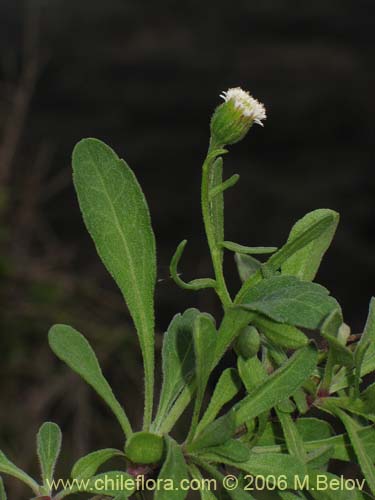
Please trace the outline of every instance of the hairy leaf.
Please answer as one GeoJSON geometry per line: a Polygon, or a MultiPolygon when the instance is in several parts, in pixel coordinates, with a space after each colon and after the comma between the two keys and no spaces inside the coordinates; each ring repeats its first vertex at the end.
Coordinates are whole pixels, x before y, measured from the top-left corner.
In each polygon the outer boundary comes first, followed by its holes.
{"type": "Polygon", "coordinates": [[[23,482],[31,488],[36,495],[38,495],[39,489],[39,485],[27,474],[11,462],[0,449],[0,473],[6,474],[16,478],[23,482]]]}
{"type": "Polygon", "coordinates": [[[165,461],[160,471],[158,478],[163,481],[162,487],[155,492],[155,500],[182,500],[186,498],[188,491],[183,491],[183,489],[175,489],[175,485],[181,484],[181,481],[188,479],[189,477],[187,466],[180,446],[170,437],[166,436],[165,438],[167,453],[165,461]],[[168,488],[168,483],[166,480],[173,482],[168,488]]]}
{"type": "Polygon", "coordinates": [[[261,313],[277,322],[313,329],[319,328],[322,322],[338,305],[335,299],[329,296],[328,291],[323,287],[314,283],[304,282],[292,276],[276,276],[264,280],[249,290],[244,298],[242,308],[252,311],[261,313]]]}
{"type": "Polygon", "coordinates": [[[7,500],[7,497],[3,481],[1,477],[0,478],[0,500],[7,500]]]}
{"type": "Polygon", "coordinates": [[[42,474],[43,483],[46,487],[52,482],[55,466],[61,449],[62,435],[59,426],[51,422],[45,422],[39,430],[37,437],[37,453],[39,458],[42,474]]]}
{"type": "Polygon", "coordinates": [[[253,324],[273,343],[289,349],[297,349],[304,346],[308,343],[308,339],[302,331],[293,326],[275,322],[258,314],[253,320],[253,324]]]}
{"type": "Polygon", "coordinates": [[[261,385],[252,390],[247,397],[235,405],[234,410],[236,421],[236,425],[240,425],[265,411],[270,409],[292,394],[296,389],[302,385],[315,369],[317,361],[317,352],[314,346],[311,344],[296,352],[286,363],[277,370],[261,385]]]}
{"type": "Polygon", "coordinates": [[[282,266],[282,274],[293,275],[303,280],[312,281],[315,277],[320,265],[322,258],[329,247],[336,231],[339,220],[339,214],[330,209],[318,209],[307,214],[294,225],[289,235],[288,242],[294,239],[314,224],[324,219],[328,216],[331,216],[330,223],[323,233],[318,237],[291,256],[282,266]]]}
{"type": "Polygon", "coordinates": [[[244,282],[258,271],[259,271],[262,265],[260,261],[250,255],[244,255],[236,252],[235,256],[235,260],[240,278],[242,282],[244,282]]]}
{"type": "Polygon", "coordinates": [[[124,453],[119,450],[115,449],[108,448],[95,451],[84,456],[77,461],[74,465],[71,472],[71,477],[74,479],[88,479],[95,475],[99,467],[106,462],[112,458],[116,456],[124,456],[124,453]]]}
{"type": "Polygon", "coordinates": [[[104,377],[95,354],[87,340],[78,331],[67,325],[54,325],[49,332],[49,343],[53,352],[73,370],[81,376],[101,397],[111,409],[117,418],[126,436],[130,436],[132,432],[128,419],[123,409],[115,397],[110,386],[104,377]]]}
{"type": "Polygon", "coordinates": [[[127,164],[117,156],[115,152],[101,141],[94,139],[84,139],[77,144],[73,152],[73,179],[83,217],[88,230],[94,241],[98,253],[107,269],[118,285],[124,297],[136,326],[144,359],[146,387],[146,401],[148,405],[145,414],[146,425],[150,423],[153,392],[154,366],[154,291],[156,279],[156,258],[155,241],[146,200],[134,174],[127,164]]]}
{"type": "Polygon", "coordinates": [[[241,384],[238,376],[236,370],[232,368],[224,370],[219,379],[216,385],[208,406],[202,418],[197,427],[196,433],[198,434],[209,424],[214,420],[224,405],[233,399],[239,391],[241,384]]]}
{"type": "Polygon", "coordinates": [[[157,414],[153,426],[155,430],[159,429],[161,423],[172,407],[174,402],[188,382],[190,381],[194,373],[195,361],[193,334],[194,322],[199,313],[198,309],[189,309],[183,313],[175,316],[170,324],[166,333],[164,333],[162,355],[163,381],[157,414]]]}

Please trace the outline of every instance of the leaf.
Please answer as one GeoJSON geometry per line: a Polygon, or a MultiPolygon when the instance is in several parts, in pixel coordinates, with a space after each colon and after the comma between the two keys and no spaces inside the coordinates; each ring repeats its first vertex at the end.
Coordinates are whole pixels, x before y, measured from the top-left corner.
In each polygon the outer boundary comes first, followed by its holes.
{"type": "Polygon", "coordinates": [[[253,320],[253,324],[272,342],[277,345],[279,345],[288,349],[297,349],[304,346],[308,343],[308,339],[304,333],[295,327],[293,326],[275,322],[260,315],[256,315],[253,320]]]}
{"type": "Polygon", "coordinates": [[[329,292],[323,287],[314,283],[304,282],[292,276],[276,276],[264,280],[249,290],[244,298],[244,302],[240,307],[246,310],[253,311],[261,313],[277,322],[313,329],[319,328],[322,322],[332,311],[338,307],[337,301],[328,295],[329,292]]]}
{"type": "Polygon", "coordinates": [[[372,493],[375,494],[375,473],[374,460],[370,457],[358,432],[359,428],[358,424],[346,413],[336,408],[334,412],[340,419],[345,427],[356,455],[362,472],[372,493]]]}
{"type": "Polygon", "coordinates": [[[318,209],[307,214],[294,225],[289,235],[288,242],[294,239],[314,224],[323,220],[328,216],[331,216],[330,222],[327,228],[321,234],[321,235],[292,255],[282,266],[282,273],[288,275],[292,275],[307,281],[312,281],[315,277],[325,253],[329,247],[336,231],[339,220],[339,214],[333,210],[325,209],[318,209]]]}
{"type": "Polygon", "coordinates": [[[236,370],[232,368],[224,370],[219,379],[216,385],[208,406],[202,418],[197,427],[196,433],[198,434],[209,424],[214,420],[224,405],[233,399],[239,391],[241,385],[236,370]]]}
{"type": "Polygon", "coordinates": [[[74,479],[88,479],[95,475],[99,467],[106,462],[112,458],[116,456],[124,456],[124,453],[116,449],[109,448],[107,449],[103,449],[92,452],[81,458],[75,463],[71,472],[71,477],[74,479]]]}
{"type": "MultiPolygon", "coordinates": [[[[330,213],[318,221],[313,223],[294,238],[288,242],[270,257],[266,264],[267,268],[271,274],[277,271],[290,257],[310,243],[321,236],[332,223],[334,218],[330,213]]],[[[235,299],[235,303],[239,304],[244,302],[244,298],[252,287],[263,279],[263,270],[261,269],[248,278],[239,291],[235,299]]]]}
{"type": "Polygon", "coordinates": [[[45,422],[40,428],[37,437],[37,453],[39,458],[42,474],[42,478],[44,486],[50,489],[49,485],[52,483],[55,466],[61,449],[62,435],[59,426],[51,422],[45,422]]]}
{"type": "Polygon", "coordinates": [[[7,500],[7,497],[3,481],[1,477],[0,478],[0,500],[7,500]]]}
{"type": "Polygon", "coordinates": [[[99,256],[121,290],[135,324],[138,334],[144,360],[146,391],[145,423],[149,424],[151,420],[154,372],[154,291],[156,280],[156,258],[155,241],[148,208],[144,195],[134,174],[127,164],[117,156],[115,152],[101,141],[92,138],[80,141],[75,147],[73,153],[73,179],[84,221],[89,232],[94,241],[99,256]]]}
{"type": "Polygon", "coordinates": [[[163,381],[157,414],[153,426],[154,430],[158,430],[165,417],[169,412],[175,401],[185,386],[191,379],[194,373],[195,364],[195,360],[193,336],[193,330],[194,322],[199,313],[198,309],[189,309],[182,314],[178,314],[173,318],[163,339],[162,358],[163,381]]]}
{"type": "Polygon", "coordinates": [[[49,343],[52,350],[58,358],[65,362],[70,368],[81,376],[101,397],[111,409],[118,420],[126,436],[130,436],[132,432],[130,424],[126,415],[123,409],[115,397],[110,386],[104,377],[95,354],[87,340],[78,331],[67,325],[54,325],[49,332],[49,343]]]}
{"type": "Polygon", "coordinates": [[[333,434],[333,430],[331,426],[327,421],[316,418],[298,418],[295,422],[297,429],[301,436],[304,441],[314,441],[318,436],[320,440],[321,439],[330,438],[333,434]]]}
{"type": "Polygon", "coordinates": [[[338,309],[331,312],[328,317],[324,321],[321,330],[321,334],[324,339],[326,339],[329,345],[333,363],[351,368],[354,363],[354,358],[352,353],[342,342],[339,337],[339,331],[343,321],[341,311],[338,309]]]}
{"type": "Polygon", "coordinates": [[[180,446],[170,437],[166,435],[165,440],[167,451],[166,459],[159,473],[158,480],[161,480],[161,488],[156,490],[155,495],[155,500],[184,500],[189,492],[182,489],[175,489],[175,485],[181,484],[181,482],[189,478],[187,466],[180,446]]]}
{"type": "Polygon", "coordinates": [[[249,255],[245,255],[237,253],[235,255],[235,260],[240,278],[243,283],[261,268],[261,262],[253,257],[249,255]]]}
{"type": "Polygon", "coordinates": [[[178,266],[187,243],[187,240],[182,240],[178,246],[171,260],[169,268],[171,276],[174,281],[179,287],[183,289],[195,291],[208,288],[213,288],[217,285],[214,279],[208,278],[201,278],[192,280],[188,282],[182,280],[178,271],[178,266]]]}
{"type": "Polygon", "coordinates": [[[199,491],[201,499],[202,500],[216,500],[216,496],[212,492],[211,490],[206,488],[205,485],[204,479],[201,473],[197,467],[193,464],[190,464],[188,467],[191,477],[197,481],[199,482],[197,483],[204,486],[200,487],[199,491]]]}
{"type": "Polygon", "coordinates": [[[213,365],[215,353],[217,334],[214,323],[212,318],[205,314],[201,314],[195,318],[193,334],[194,340],[194,346],[196,365],[196,375],[197,385],[196,406],[200,409],[203,400],[204,394],[213,365]]]}
{"type": "Polygon", "coordinates": [[[39,485],[27,474],[11,462],[0,449],[0,472],[11,476],[16,478],[23,482],[31,488],[36,495],[40,494],[39,493],[39,485]]]}
{"type": "Polygon", "coordinates": [[[287,362],[270,376],[260,385],[251,390],[247,396],[237,404],[227,413],[207,426],[201,434],[194,441],[189,449],[198,449],[221,444],[234,434],[234,429],[238,427],[272,408],[289,396],[299,387],[302,385],[315,369],[317,361],[317,355],[316,348],[311,344],[296,352],[287,362]]]}
{"type": "Polygon", "coordinates": [[[262,385],[255,388],[241,401],[234,406],[236,425],[238,426],[268,410],[275,406],[286,398],[293,394],[296,389],[302,385],[315,369],[317,361],[317,352],[315,346],[309,345],[295,352],[291,358],[271,375],[267,379],[262,385]]]}
{"type": "Polygon", "coordinates": [[[355,361],[355,387],[358,396],[359,391],[359,387],[361,379],[361,372],[365,357],[366,353],[370,346],[375,346],[375,299],[373,296],[370,302],[369,311],[365,327],[362,335],[358,343],[356,348],[354,357],[355,361]]]}
{"type": "Polygon", "coordinates": [[[240,441],[236,439],[230,439],[223,444],[213,447],[207,448],[203,450],[204,459],[221,462],[221,457],[234,462],[243,462],[249,459],[250,451],[248,447],[240,441]]]}
{"type": "Polygon", "coordinates": [[[277,247],[250,247],[246,246],[230,241],[222,241],[221,246],[226,249],[234,252],[240,254],[258,255],[274,253],[277,249],[277,247]]]}
{"type": "Polygon", "coordinates": [[[224,444],[227,441],[234,435],[236,428],[235,413],[231,411],[223,417],[215,420],[201,431],[194,439],[193,442],[187,445],[187,451],[192,452],[224,444]]]}
{"type": "Polygon", "coordinates": [[[306,463],[307,459],[306,453],[304,449],[304,445],[303,440],[290,414],[282,412],[276,408],[276,413],[282,428],[288,450],[291,455],[296,457],[301,463],[306,463]]]}
{"type": "Polygon", "coordinates": [[[245,359],[239,355],[237,362],[238,370],[247,392],[252,392],[255,388],[260,386],[267,378],[267,373],[263,365],[260,360],[256,357],[245,359]]]}
{"type": "Polygon", "coordinates": [[[296,457],[287,454],[275,453],[269,453],[265,454],[257,453],[251,453],[248,461],[236,463],[224,458],[223,457],[222,462],[250,474],[254,476],[273,477],[277,478],[281,476],[285,476],[289,488],[293,488],[296,476],[299,476],[303,478],[306,472],[304,464],[299,461],[296,457]]]}

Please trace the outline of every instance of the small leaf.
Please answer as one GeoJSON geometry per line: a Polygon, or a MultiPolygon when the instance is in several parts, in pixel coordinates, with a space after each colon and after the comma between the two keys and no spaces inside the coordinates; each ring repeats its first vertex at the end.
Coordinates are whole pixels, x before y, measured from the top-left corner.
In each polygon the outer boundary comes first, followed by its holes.
{"type": "Polygon", "coordinates": [[[336,415],[340,418],[345,427],[356,455],[363,474],[372,493],[375,494],[375,473],[374,462],[367,451],[359,433],[359,426],[350,416],[343,411],[336,408],[334,411],[336,415]]]}
{"type": "Polygon", "coordinates": [[[315,369],[317,361],[317,355],[316,348],[312,345],[308,345],[298,351],[281,367],[270,376],[260,385],[251,390],[247,396],[233,407],[228,413],[208,425],[192,444],[189,450],[213,446],[224,443],[231,436],[230,432],[234,433],[234,429],[276,406],[303,384],[315,369]]]}
{"type": "MultiPolygon", "coordinates": [[[[317,221],[313,223],[305,229],[293,239],[289,241],[281,248],[270,257],[266,264],[267,268],[271,274],[279,269],[290,257],[310,243],[321,236],[331,225],[334,219],[333,215],[329,214],[317,221]]],[[[244,303],[244,298],[252,287],[263,279],[263,274],[262,269],[253,275],[245,282],[235,298],[235,303],[244,303]]]]}
{"type": "Polygon", "coordinates": [[[222,241],[221,246],[226,249],[234,252],[239,254],[252,255],[260,255],[273,253],[277,251],[277,247],[250,247],[239,244],[234,242],[228,241],[222,241]]]}
{"type": "Polygon", "coordinates": [[[261,269],[261,262],[253,257],[249,255],[244,255],[237,253],[235,255],[235,260],[240,278],[243,283],[248,279],[255,273],[261,269]]]}
{"type": "Polygon", "coordinates": [[[110,386],[104,377],[95,354],[87,340],[78,331],[67,325],[54,325],[49,332],[49,343],[51,348],[58,358],[65,362],[70,368],[81,376],[101,397],[111,409],[118,420],[126,436],[130,436],[132,432],[128,419],[123,409],[115,397],[110,386]]]}
{"type": "Polygon", "coordinates": [[[157,431],[165,417],[169,412],[175,401],[186,385],[191,379],[194,373],[195,365],[195,360],[193,334],[193,330],[194,322],[199,313],[198,309],[189,309],[182,314],[178,314],[173,318],[163,339],[162,357],[163,377],[163,381],[157,414],[152,428],[157,431]]]}
{"type": "Polygon", "coordinates": [[[321,235],[292,255],[282,266],[282,274],[293,275],[303,280],[312,281],[315,277],[321,263],[322,258],[329,247],[336,231],[339,220],[339,214],[330,209],[319,209],[307,214],[294,225],[289,235],[288,242],[293,240],[312,225],[322,220],[328,216],[331,216],[330,224],[321,235]]]}
{"type": "Polygon", "coordinates": [[[333,434],[333,430],[331,426],[327,421],[315,418],[298,418],[295,423],[299,433],[304,441],[312,441],[317,439],[317,438],[321,439],[330,438],[333,434]]]}
{"type": "Polygon", "coordinates": [[[321,330],[322,337],[326,339],[329,345],[333,363],[351,368],[354,363],[354,358],[352,353],[342,342],[339,338],[338,335],[340,328],[343,323],[342,312],[339,309],[332,311],[323,323],[321,330]]]}
{"type": "Polygon", "coordinates": [[[227,441],[234,435],[236,428],[236,424],[234,412],[233,411],[228,413],[224,416],[214,421],[202,430],[187,447],[188,452],[192,452],[224,444],[227,441]]]}
{"type": "Polygon", "coordinates": [[[224,405],[233,399],[239,391],[241,385],[236,370],[232,368],[224,370],[219,379],[216,385],[208,407],[197,427],[196,433],[198,434],[209,424],[214,420],[224,405]]]}
{"type": "Polygon", "coordinates": [[[291,455],[296,457],[301,463],[305,463],[307,461],[307,457],[306,453],[304,449],[304,445],[303,440],[292,418],[289,413],[285,413],[281,411],[276,408],[276,413],[283,430],[283,432],[288,451],[291,455]]]}
{"type": "Polygon", "coordinates": [[[119,450],[110,448],[108,449],[103,449],[92,452],[81,458],[75,463],[71,472],[71,477],[74,479],[88,479],[95,475],[99,467],[106,462],[112,458],[116,456],[124,456],[124,453],[119,450]]]}
{"type": "Polygon", "coordinates": [[[199,489],[201,500],[216,500],[216,497],[212,491],[206,487],[205,486],[204,480],[202,475],[198,468],[195,465],[191,464],[188,467],[191,477],[197,481],[199,482],[197,483],[204,486],[199,489]]]}
{"type": "Polygon", "coordinates": [[[354,356],[355,360],[355,385],[357,397],[359,393],[359,387],[361,379],[361,372],[365,357],[366,353],[370,347],[375,345],[375,299],[373,296],[370,302],[368,315],[365,327],[362,335],[357,345],[354,356]]]}
{"type": "Polygon", "coordinates": [[[42,474],[43,485],[49,489],[49,485],[51,484],[53,479],[55,466],[61,449],[62,435],[59,426],[51,422],[45,422],[39,430],[37,437],[37,453],[39,458],[42,474]]]}
{"type": "Polygon", "coordinates": [[[105,266],[120,288],[136,327],[144,360],[146,388],[145,424],[151,423],[154,371],[154,291],[156,280],[156,260],[155,239],[153,234],[148,206],[141,188],[132,170],[111,148],[99,140],[90,138],[80,141],[75,147],[73,153],[73,179],[84,221],[96,247],[98,253],[105,266]]]}
{"type": "Polygon", "coordinates": [[[158,480],[161,480],[161,488],[156,490],[155,495],[155,500],[184,500],[189,492],[182,489],[175,489],[175,485],[181,484],[181,482],[189,478],[187,466],[180,446],[170,437],[166,436],[165,438],[167,453],[165,461],[159,473],[158,480]]]}
{"type": "Polygon", "coordinates": [[[215,354],[217,335],[213,319],[207,315],[201,314],[195,319],[193,332],[196,367],[197,392],[196,399],[199,410],[203,400],[204,394],[213,365],[215,354]]]}
{"type": "Polygon", "coordinates": [[[308,339],[302,331],[293,326],[275,322],[260,315],[256,315],[253,320],[253,324],[273,343],[289,349],[297,349],[304,346],[308,343],[308,339]]]}
{"type": "Polygon", "coordinates": [[[275,453],[251,453],[248,461],[236,463],[224,458],[223,457],[222,462],[252,475],[272,478],[285,477],[289,488],[293,488],[297,476],[304,478],[306,471],[304,464],[299,461],[296,457],[287,454],[275,453]]]}
{"type": "Polygon", "coordinates": [[[256,357],[245,359],[243,357],[239,356],[237,360],[237,364],[239,373],[242,381],[247,391],[250,392],[261,385],[267,378],[267,373],[263,365],[260,360],[256,357]]]}
{"type": "Polygon", "coordinates": [[[7,497],[3,481],[1,477],[0,478],[0,500],[7,500],[7,497]]]}
{"type": "Polygon", "coordinates": [[[248,396],[234,406],[233,410],[235,414],[236,424],[238,426],[268,410],[275,406],[293,393],[299,387],[305,382],[315,369],[317,361],[317,355],[316,348],[311,344],[295,352],[291,358],[271,375],[267,379],[264,383],[251,391],[248,396]]]}
{"type": "Polygon", "coordinates": [[[39,485],[27,474],[11,462],[0,449],[0,472],[11,476],[16,478],[23,482],[31,488],[36,495],[40,494],[39,493],[39,485]]]}
{"type": "Polygon", "coordinates": [[[170,266],[170,270],[171,276],[177,285],[183,289],[189,290],[196,291],[207,288],[215,288],[216,284],[215,280],[208,278],[203,278],[191,280],[190,282],[186,282],[182,280],[178,271],[178,265],[182,256],[182,254],[187,244],[187,240],[182,240],[178,246],[171,260],[170,266]]]}
{"type": "Polygon", "coordinates": [[[277,276],[264,280],[249,290],[244,299],[243,303],[240,307],[247,310],[261,313],[277,322],[313,329],[319,328],[322,322],[332,311],[338,307],[336,300],[329,296],[328,291],[323,287],[314,283],[304,282],[292,276],[277,276]]]}
{"type": "Polygon", "coordinates": [[[203,452],[204,458],[213,461],[220,462],[222,458],[235,462],[243,462],[249,459],[250,455],[250,451],[248,447],[240,441],[235,439],[230,439],[222,444],[217,446],[204,449],[203,452]]]}

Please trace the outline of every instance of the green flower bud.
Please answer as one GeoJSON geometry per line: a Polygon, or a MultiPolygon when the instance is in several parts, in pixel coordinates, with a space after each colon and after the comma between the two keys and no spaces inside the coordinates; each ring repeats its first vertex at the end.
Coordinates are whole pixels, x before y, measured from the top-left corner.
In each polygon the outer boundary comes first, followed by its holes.
{"type": "Polygon", "coordinates": [[[264,106],[247,92],[238,87],[229,89],[221,95],[225,102],[216,108],[211,120],[211,135],[214,142],[221,146],[233,144],[243,139],[253,124],[256,123],[263,126],[262,120],[266,119],[266,114],[264,106]]]}
{"type": "Polygon", "coordinates": [[[138,464],[150,464],[159,462],[162,458],[164,449],[164,441],[162,437],[156,434],[141,431],[141,432],[133,433],[126,443],[125,452],[126,457],[132,462],[138,464]]]}
{"type": "Polygon", "coordinates": [[[258,331],[254,326],[250,326],[243,329],[240,333],[237,339],[236,344],[236,348],[238,352],[243,358],[248,359],[255,356],[258,352],[260,347],[260,336],[258,331]]]}

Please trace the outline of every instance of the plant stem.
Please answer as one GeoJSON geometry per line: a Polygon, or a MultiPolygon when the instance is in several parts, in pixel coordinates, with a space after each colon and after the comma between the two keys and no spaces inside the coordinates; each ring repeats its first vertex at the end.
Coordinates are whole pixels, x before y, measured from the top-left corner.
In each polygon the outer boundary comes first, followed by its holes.
{"type": "Polygon", "coordinates": [[[232,301],[226,285],[223,272],[222,257],[222,250],[219,246],[216,240],[211,214],[210,201],[210,194],[212,170],[212,161],[209,157],[210,153],[221,147],[211,141],[206,158],[203,164],[202,171],[201,200],[203,218],[207,240],[211,255],[216,281],[216,285],[215,290],[222,303],[224,310],[233,303],[232,301]]]}

